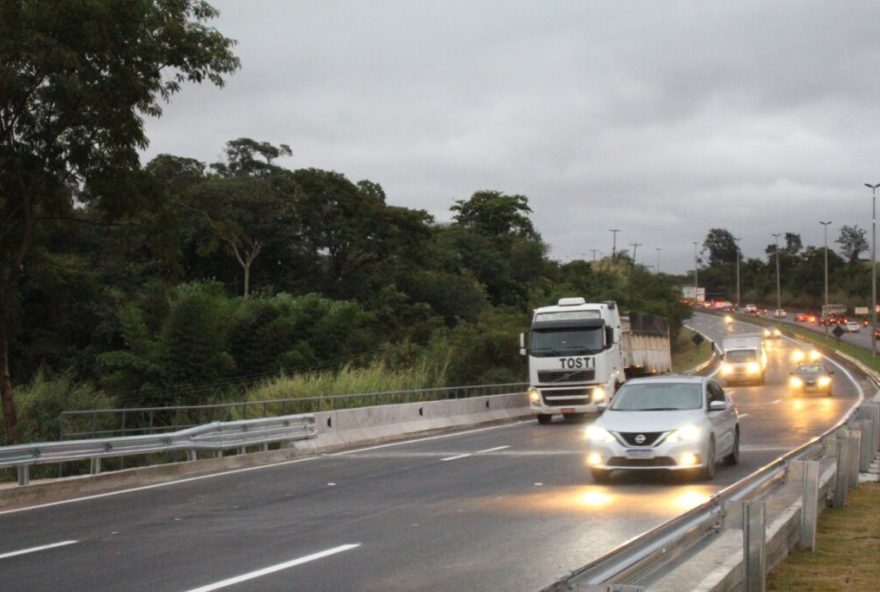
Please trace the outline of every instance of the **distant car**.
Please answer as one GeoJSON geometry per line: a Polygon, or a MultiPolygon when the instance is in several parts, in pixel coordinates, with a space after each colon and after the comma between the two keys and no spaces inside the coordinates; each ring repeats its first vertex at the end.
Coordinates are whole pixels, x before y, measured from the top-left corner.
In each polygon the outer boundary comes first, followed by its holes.
{"type": "Polygon", "coordinates": [[[746,304],[743,309],[746,314],[755,314],[759,311],[758,310],[757,306],[753,304],[746,304]]]}
{"type": "Polygon", "coordinates": [[[807,322],[809,317],[806,313],[796,313],[794,317],[794,321],[797,322],[807,322]]]}
{"type": "Polygon", "coordinates": [[[776,328],[765,328],[763,331],[763,335],[765,339],[776,339],[781,337],[781,333],[780,329],[776,328]]]}
{"type": "Polygon", "coordinates": [[[785,310],[783,309],[775,309],[772,315],[776,318],[786,318],[787,314],[785,310]]]}
{"type": "Polygon", "coordinates": [[[880,328],[873,330],[873,335],[875,340],[876,340],[880,339],[880,328]]]}
{"type": "Polygon", "coordinates": [[[799,393],[816,392],[830,396],[832,393],[832,379],[833,371],[828,370],[823,363],[805,363],[798,365],[791,375],[789,381],[789,386],[793,392],[799,393]]]}
{"type": "Polygon", "coordinates": [[[737,409],[718,383],[708,377],[696,376],[664,376],[629,380],[619,389],[602,415],[586,429],[587,449],[586,461],[595,482],[606,482],[612,470],[647,470],[696,471],[702,479],[714,478],[718,459],[729,465],[738,464],[740,452],[740,434],[737,409]]]}
{"type": "Polygon", "coordinates": [[[861,325],[856,321],[851,321],[846,322],[846,327],[847,331],[851,333],[856,333],[861,331],[861,325]]]}

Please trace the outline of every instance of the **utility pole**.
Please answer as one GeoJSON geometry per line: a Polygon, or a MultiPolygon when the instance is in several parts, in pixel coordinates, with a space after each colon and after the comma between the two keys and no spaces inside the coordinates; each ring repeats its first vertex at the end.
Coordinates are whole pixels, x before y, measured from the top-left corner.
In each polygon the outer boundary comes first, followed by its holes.
{"type": "Polygon", "coordinates": [[[637,243],[632,243],[629,245],[633,247],[633,256],[632,261],[634,267],[636,263],[636,255],[638,246],[642,246],[642,243],[639,243],[635,242],[637,243]]]}
{"type": "Polygon", "coordinates": [[[660,260],[660,253],[662,249],[662,248],[659,247],[655,247],[657,254],[655,272],[658,276],[660,272],[660,266],[659,268],[660,260]]]}
{"type": "Polygon", "coordinates": [[[697,301],[698,281],[698,266],[697,247],[699,243],[695,241],[693,242],[694,248],[694,300],[695,306],[697,301]]]}
{"type": "Polygon", "coordinates": [[[739,246],[739,241],[742,239],[734,237],[736,248],[736,309],[738,310],[740,307],[741,298],[740,281],[740,266],[741,254],[739,246]]]}
{"type": "MultiPolygon", "coordinates": [[[[827,231],[827,227],[833,222],[829,221],[818,221],[824,228],[824,304],[829,305],[829,294],[828,271],[828,252],[827,231]]],[[[823,323],[825,334],[827,335],[828,331],[828,327],[827,323],[823,323]]]]}
{"type": "Polygon", "coordinates": [[[609,229],[609,231],[613,233],[612,258],[612,259],[616,258],[616,236],[619,231],[620,233],[620,229],[609,229]]]}
{"type": "Polygon", "coordinates": [[[772,235],[775,239],[776,270],[777,288],[777,309],[781,308],[781,289],[780,274],[779,251],[779,244],[778,240],[782,233],[773,233],[772,235]]]}
{"type": "Polygon", "coordinates": [[[592,260],[594,264],[597,260],[597,255],[598,249],[590,249],[592,253],[593,257],[592,260]]]}
{"type": "Polygon", "coordinates": [[[876,288],[877,284],[876,273],[876,189],[880,187],[880,183],[871,185],[867,183],[865,185],[872,189],[872,288],[872,305],[871,309],[872,327],[871,344],[872,342],[872,356],[876,356],[876,340],[873,336],[877,329],[877,301],[876,288]]]}

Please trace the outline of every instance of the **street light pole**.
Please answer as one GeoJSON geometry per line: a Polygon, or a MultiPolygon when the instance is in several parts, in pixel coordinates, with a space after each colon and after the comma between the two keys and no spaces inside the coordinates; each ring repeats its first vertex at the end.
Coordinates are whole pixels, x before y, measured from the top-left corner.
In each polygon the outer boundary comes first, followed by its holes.
{"type": "Polygon", "coordinates": [[[630,244],[633,248],[633,256],[632,261],[634,267],[636,263],[636,255],[638,246],[642,246],[642,243],[636,243],[638,242],[630,244]]]}
{"type": "Polygon", "coordinates": [[[609,231],[613,233],[612,258],[612,259],[616,258],[616,236],[619,231],[620,233],[620,229],[609,229],[609,231]]]}
{"type": "Polygon", "coordinates": [[[739,242],[742,238],[734,238],[735,243],[736,247],[736,309],[740,308],[741,299],[740,282],[740,266],[741,254],[739,246],[739,242]]]}
{"type": "Polygon", "coordinates": [[[698,242],[693,242],[694,248],[694,300],[695,306],[697,301],[698,279],[698,265],[697,250],[698,242]]]}
{"type": "MultiPolygon", "coordinates": [[[[833,221],[818,221],[824,228],[824,303],[827,307],[829,303],[829,294],[828,271],[828,255],[827,232],[827,228],[833,221]]],[[[827,323],[823,323],[826,336],[828,332],[828,327],[827,323]]]]}
{"type": "Polygon", "coordinates": [[[872,265],[872,305],[871,309],[872,329],[871,341],[872,345],[872,356],[876,356],[876,340],[873,333],[877,330],[877,299],[876,288],[877,284],[876,273],[876,189],[880,187],[880,183],[871,185],[867,183],[865,185],[872,189],[872,257],[871,261],[872,265]]]}
{"type": "Polygon", "coordinates": [[[655,247],[657,253],[657,257],[655,271],[656,274],[659,275],[660,271],[659,265],[660,261],[660,253],[662,249],[663,248],[657,247],[655,247]]]}
{"type": "Polygon", "coordinates": [[[595,263],[597,260],[597,255],[598,249],[591,249],[593,257],[593,262],[595,263]]]}
{"type": "Polygon", "coordinates": [[[781,309],[781,290],[780,275],[779,252],[779,245],[778,240],[782,233],[773,233],[772,235],[775,239],[776,268],[777,290],[777,309],[781,309]]]}

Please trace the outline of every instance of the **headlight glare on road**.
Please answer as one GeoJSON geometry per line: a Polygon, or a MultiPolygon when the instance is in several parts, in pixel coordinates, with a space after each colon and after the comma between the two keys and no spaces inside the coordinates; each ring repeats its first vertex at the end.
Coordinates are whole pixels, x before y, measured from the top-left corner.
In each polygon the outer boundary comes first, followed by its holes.
{"type": "Polygon", "coordinates": [[[601,427],[594,424],[587,427],[585,433],[587,439],[592,442],[598,443],[614,441],[614,437],[608,431],[601,427]]]}
{"type": "Polygon", "coordinates": [[[831,378],[827,376],[822,376],[820,377],[819,377],[817,382],[818,386],[823,388],[829,386],[831,383],[831,378]]]}
{"type": "Polygon", "coordinates": [[[685,442],[694,442],[700,439],[701,430],[699,426],[691,424],[682,427],[672,432],[668,438],[668,441],[672,443],[685,442]]]}
{"type": "Polygon", "coordinates": [[[802,379],[796,376],[792,376],[789,380],[789,386],[793,388],[801,388],[803,387],[803,383],[802,379]]]}
{"type": "Polygon", "coordinates": [[[592,391],[592,401],[597,403],[605,401],[606,397],[606,393],[604,388],[600,387],[595,387],[592,391]]]}
{"type": "Polygon", "coordinates": [[[747,372],[750,374],[756,374],[760,372],[760,367],[758,363],[755,362],[751,362],[747,364],[747,372]]]}
{"type": "Polygon", "coordinates": [[[535,388],[530,388],[528,391],[528,395],[530,402],[535,403],[540,402],[541,398],[541,393],[539,389],[535,388]]]}

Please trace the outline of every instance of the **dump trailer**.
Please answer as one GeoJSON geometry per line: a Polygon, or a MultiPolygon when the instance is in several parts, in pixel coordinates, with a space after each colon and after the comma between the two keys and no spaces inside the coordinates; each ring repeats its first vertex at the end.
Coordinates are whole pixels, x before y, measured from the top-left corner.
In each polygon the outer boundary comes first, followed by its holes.
{"type": "Polygon", "coordinates": [[[606,403],[627,378],[668,372],[672,369],[668,323],[663,318],[641,313],[621,314],[615,302],[587,303],[584,298],[561,298],[556,305],[535,309],[529,333],[520,334],[520,352],[528,357],[530,406],[540,424],[549,423],[554,415],[560,414],[567,419],[578,418],[588,413],[599,413],[601,404],[606,403]]]}

